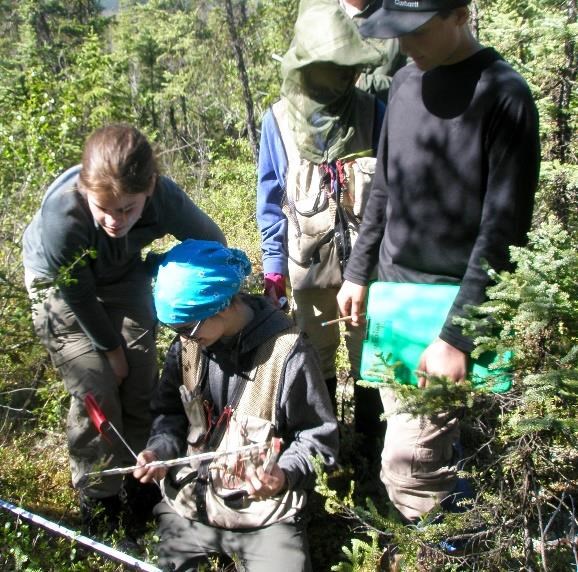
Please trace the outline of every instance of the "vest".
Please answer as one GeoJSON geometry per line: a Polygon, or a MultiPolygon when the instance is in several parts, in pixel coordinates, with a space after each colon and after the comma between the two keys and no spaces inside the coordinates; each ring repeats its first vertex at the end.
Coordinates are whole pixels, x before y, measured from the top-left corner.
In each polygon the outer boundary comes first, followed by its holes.
{"type": "MultiPolygon", "coordinates": [[[[213,428],[207,444],[207,417],[201,395],[201,381],[207,366],[206,359],[199,345],[193,342],[183,343],[182,358],[183,384],[180,389],[182,402],[189,421],[188,455],[205,450],[227,451],[253,443],[268,442],[273,435],[276,423],[276,408],[281,377],[284,371],[286,358],[299,338],[299,330],[294,326],[275,335],[257,349],[252,371],[246,373],[247,382],[228,405],[230,413],[225,421],[213,428]]],[[[161,483],[165,499],[180,516],[218,527],[232,529],[264,527],[291,518],[305,505],[307,494],[303,491],[287,490],[277,496],[262,500],[251,499],[241,487],[244,482],[243,473],[247,464],[263,463],[262,452],[256,447],[254,454],[242,459],[235,454],[218,456],[213,460],[173,468],[161,483]]]]}
{"type": "MultiPolygon", "coordinates": [[[[375,172],[376,157],[352,156],[335,162],[332,174],[330,165],[319,165],[301,158],[293,136],[288,124],[285,101],[281,100],[272,106],[273,115],[276,120],[286,153],[288,166],[285,178],[285,190],[282,209],[288,221],[287,242],[289,276],[292,289],[298,289],[338,287],[342,284],[342,274],[357,236],[359,227],[375,172]],[[336,193],[335,177],[338,185],[336,193]]],[[[360,155],[372,150],[376,102],[374,96],[359,91],[361,109],[366,110],[363,129],[357,128],[349,148],[360,150],[360,155]]]]}

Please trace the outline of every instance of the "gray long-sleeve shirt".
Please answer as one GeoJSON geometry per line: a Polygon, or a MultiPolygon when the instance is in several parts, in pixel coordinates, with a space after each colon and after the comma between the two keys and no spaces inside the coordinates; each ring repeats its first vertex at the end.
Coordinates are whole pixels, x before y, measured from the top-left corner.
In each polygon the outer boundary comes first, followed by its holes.
{"type": "MultiPolygon", "coordinates": [[[[278,463],[287,475],[289,489],[312,488],[315,475],[311,459],[313,455],[321,455],[327,465],[334,465],[338,454],[338,429],[316,352],[307,340],[301,336],[292,349],[286,359],[276,403],[277,419],[276,434],[282,438],[285,446],[278,463]]],[[[254,311],[254,318],[243,330],[238,338],[215,344],[205,351],[208,364],[206,379],[203,389],[203,398],[213,405],[213,419],[217,419],[231,400],[239,382],[239,373],[250,371],[257,348],[270,337],[290,326],[288,318],[262,297],[247,296],[243,299],[254,311]]],[[[153,450],[160,459],[168,459],[185,454],[189,424],[181,401],[179,387],[182,383],[181,344],[177,337],[168,352],[159,384],[152,405],[154,420],[147,448],[153,450]]]]}
{"type": "Polygon", "coordinates": [[[77,184],[80,169],[79,165],[66,171],[50,185],[39,209],[26,229],[23,238],[23,256],[25,268],[36,277],[54,279],[58,274],[59,270],[70,265],[83,253],[91,249],[96,250],[96,258],[84,257],[84,265],[76,265],[71,273],[76,283],[59,285],[63,296],[96,349],[108,351],[117,348],[121,343],[119,335],[113,327],[103,305],[98,299],[98,288],[124,280],[133,275],[140,280],[145,272],[141,254],[142,249],[157,239],[169,234],[180,240],[193,238],[225,242],[224,236],[217,225],[169,178],[161,176],[152,195],[147,201],[141,217],[124,238],[110,238],[94,220],[84,196],[78,191],[77,184]]]}

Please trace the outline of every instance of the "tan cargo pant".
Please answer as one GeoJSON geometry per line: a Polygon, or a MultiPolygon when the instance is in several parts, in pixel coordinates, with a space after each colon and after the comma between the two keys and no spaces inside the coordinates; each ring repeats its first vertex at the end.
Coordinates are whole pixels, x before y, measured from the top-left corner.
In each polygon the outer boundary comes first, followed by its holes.
{"type": "Polygon", "coordinates": [[[459,421],[456,414],[445,413],[426,418],[397,413],[397,401],[393,392],[383,387],[380,391],[387,422],[387,427],[382,455],[381,479],[386,487],[390,500],[408,521],[414,521],[432,509],[453,492],[457,482],[457,464],[459,460],[456,447],[459,439],[459,421]]]}
{"type": "MultiPolygon", "coordinates": [[[[336,356],[340,341],[340,329],[338,323],[323,327],[321,323],[338,318],[339,312],[336,298],[339,288],[324,288],[322,289],[308,289],[293,291],[293,308],[296,323],[307,335],[320,356],[322,370],[325,380],[336,376],[336,356]]],[[[353,377],[358,380],[361,357],[361,351],[364,334],[364,328],[360,327],[356,328],[346,326],[345,339],[353,377]]]]}
{"type": "MultiPolygon", "coordinates": [[[[119,385],[103,352],[95,350],[69,307],[54,287],[42,293],[42,299],[33,305],[33,319],[36,332],[48,352],[71,397],[67,421],[67,435],[73,486],[77,486],[83,474],[105,467],[114,467],[134,464],[134,457],[119,443],[110,444],[97,432],[85,409],[84,398],[87,393],[92,393],[109,421],[113,424],[137,454],[146,446],[151,424],[150,400],[158,377],[158,370],[155,337],[156,323],[150,283],[141,273],[124,282],[99,288],[97,293],[113,325],[123,338],[129,367],[129,376],[119,385]]],[[[122,484],[122,476],[113,476],[94,482],[82,490],[87,496],[101,498],[117,494],[122,484]]]]}
{"type": "MultiPolygon", "coordinates": [[[[296,323],[308,336],[319,355],[324,379],[328,380],[336,376],[336,356],[340,341],[340,330],[339,323],[328,326],[322,327],[321,323],[340,317],[336,298],[339,288],[325,288],[323,289],[308,289],[293,291],[293,309],[296,323]]],[[[356,384],[354,388],[355,416],[355,430],[360,433],[372,439],[383,437],[384,424],[379,420],[383,411],[378,392],[373,389],[361,387],[356,384]]],[[[350,364],[350,375],[355,381],[360,378],[360,370],[362,346],[365,335],[365,330],[364,326],[353,327],[346,323],[345,328],[344,339],[350,364]]]]}

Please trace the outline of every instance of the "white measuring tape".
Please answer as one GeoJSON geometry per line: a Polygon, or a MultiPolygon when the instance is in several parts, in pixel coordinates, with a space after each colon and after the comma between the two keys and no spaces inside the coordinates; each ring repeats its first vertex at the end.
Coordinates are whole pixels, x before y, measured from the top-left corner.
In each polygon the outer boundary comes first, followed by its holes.
{"type": "Polygon", "coordinates": [[[69,529],[48,520],[43,517],[32,513],[12,504],[0,499],[0,507],[5,509],[21,517],[42,527],[90,548],[114,560],[127,565],[136,570],[142,570],[148,572],[161,572],[161,569],[151,564],[142,561],[104,544],[100,543],[69,529]]]}

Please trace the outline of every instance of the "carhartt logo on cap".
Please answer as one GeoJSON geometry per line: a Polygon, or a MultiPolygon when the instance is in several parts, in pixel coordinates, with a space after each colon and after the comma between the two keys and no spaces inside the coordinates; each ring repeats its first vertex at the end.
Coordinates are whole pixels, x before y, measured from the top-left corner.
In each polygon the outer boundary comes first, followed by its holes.
{"type": "Polygon", "coordinates": [[[471,0],[383,0],[383,6],[384,10],[405,11],[425,12],[426,11],[437,11],[455,8],[469,4],[471,0]]]}
{"type": "Polygon", "coordinates": [[[383,0],[383,5],[364,21],[359,28],[363,37],[390,38],[399,37],[411,33],[428,22],[441,11],[451,10],[468,5],[473,0],[383,0]]]}

